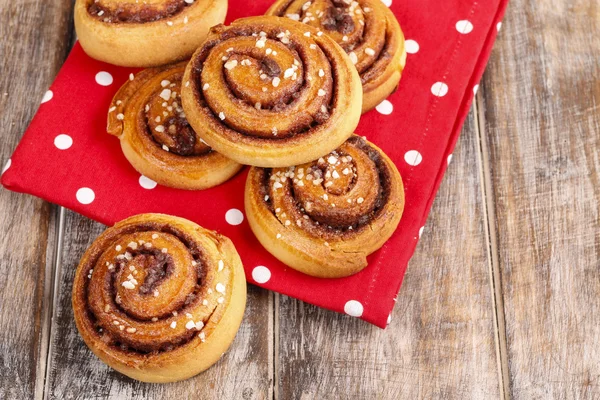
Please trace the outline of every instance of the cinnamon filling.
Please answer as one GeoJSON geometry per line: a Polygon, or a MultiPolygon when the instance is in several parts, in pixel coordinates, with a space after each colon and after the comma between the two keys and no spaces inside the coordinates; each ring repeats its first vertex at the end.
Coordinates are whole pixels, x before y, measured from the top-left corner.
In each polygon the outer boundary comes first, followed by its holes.
{"type": "Polygon", "coordinates": [[[379,54],[376,61],[370,65],[366,66],[360,73],[361,82],[363,85],[375,78],[385,71],[392,59],[392,55],[389,51],[390,43],[390,38],[388,33],[386,35],[385,41],[382,50],[379,54]]]}
{"type": "Polygon", "coordinates": [[[273,214],[285,225],[295,224],[312,236],[327,239],[336,236],[351,235],[367,227],[371,221],[377,218],[388,201],[391,188],[391,173],[377,150],[373,148],[361,137],[353,136],[336,151],[312,163],[286,169],[262,169],[260,194],[273,214]]]}
{"type": "Polygon", "coordinates": [[[163,150],[171,152],[181,156],[198,156],[208,154],[212,149],[198,137],[186,119],[185,113],[181,105],[181,98],[180,96],[182,73],[172,76],[171,80],[163,80],[161,87],[150,99],[147,106],[145,114],[146,124],[148,128],[149,134],[154,140],[163,150]]]}
{"type": "MultiPolygon", "coordinates": [[[[185,329],[176,333],[169,332],[170,327],[155,340],[136,336],[136,329],[130,325],[154,327],[154,324],[164,324],[178,315],[187,313],[204,306],[201,294],[205,292],[206,263],[200,247],[187,233],[169,225],[149,222],[123,228],[116,235],[116,243],[120,243],[125,236],[143,237],[147,240],[133,241],[125,246],[117,245],[114,252],[118,252],[117,256],[108,261],[107,272],[94,282],[92,278],[95,269],[101,269],[97,263],[104,254],[113,249],[104,249],[84,268],[87,275],[84,297],[87,301],[87,315],[90,322],[97,332],[99,339],[119,351],[144,355],[170,351],[189,342],[198,335],[199,329],[185,329]],[[192,282],[187,277],[185,285],[191,290],[169,294],[161,285],[167,280],[176,278],[175,261],[167,248],[160,249],[151,244],[154,240],[159,243],[177,240],[193,262],[190,270],[192,282]],[[162,310],[158,290],[165,290],[167,298],[173,295],[175,303],[168,304],[168,313],[161,315],[149,310],[162,310]],[[109,299],[102,313],[95,311],[109,299]],[[126,295],[123,299],[119,293],[126,295]]],[[[200,322],[199,330],[216,310],[212,309],[208,318],[200,322]]],[[[177,245],[172,251],[178,254],[177,245]]]]}
{"type": "Polygon", "coordinates": [[[146,271],[146,276],[144,281],[139,290],[142,294],[147,295],[153,293],[157,286],[171,274],[173,269],[173,261],[171,257],[156,250],[153,250],[151,255],[138,261],[146,271]]]}
{"type": "Polygon", "coordinates": [[[302,3],[295,1],[290,1],[274,11],[275,15],[292,19],[325,30],[349,55],[359,72],[363,85],[384,72],[392,58],[389,48],[390,35],[385,14],[388,10],[383,11],[376,7],[372,8],[364,6],[362,1],[331,0],[318,2],[308,0],[302,3]]]}
{"type": "Polygon", "coordinates": [[[265,72],[267,76],[271,77],[275,77],[281,74],[281,69],[275,60],[273,60],[269,58],[265,58],[261,60],[261,69],[265,72]]]}
{"type": "Polygon", "coordinates": [[[160,5],[144,4],[135,4],[127,3],[111,5],[104,5],[101,1],[95,0],[88,7],[88,13],[93,17],[105,23],[147,23],[170,18],[182,12],[185,8],[191,6],[184,0],[169,0],[160,5]]]}
{"type": "Polygon", "coordinates": [[[338,7],[331,7],[326,10],[325,15],[322,19],[321,23],[324,28],[331,31],[336,31],[343,34],[348,34],[354,31],[355,27],[354,21],[347,11],[346,3],[342,2],[337,2],[339,3],[335,5],[338,7]],[[340,7],[337,5],[341,5],[343,7],[340,7]]]}
{"type": "Polygon", "coordinates": [[[335,90],[337,76],[328,51],[314,43],[310,47],[299,41],[290,32],[279,27],[259,26],[233,26],[229,28],[218,26],[212,28],[210,37],[194,58],[191,78],[197,85],[196,97],[199,106],[226,128],[222,134],[269,140],[282,140],[308,132],[328,120],[337,100],[335,90]],[[294,117],[283,121],[271,113],[293,113],[294,117]]]}

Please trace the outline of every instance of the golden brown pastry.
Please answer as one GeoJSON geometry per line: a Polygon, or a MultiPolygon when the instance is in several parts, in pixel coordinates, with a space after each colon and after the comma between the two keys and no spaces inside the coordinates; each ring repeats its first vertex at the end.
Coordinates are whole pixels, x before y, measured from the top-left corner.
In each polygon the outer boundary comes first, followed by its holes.
{"type": "Polygon", "coordinates": [[[75,0],[74,19],[77,37],[86,53],[96,59],[120,66],[141,67],[157,66],[187,59],[205,39],[209,28],[224,21],[227,10],[227,0],[75,0]]]}
{"type": "Polygon", "coordinates": [[[262,16],[240,19],[227,26],[219,26],[212,29],[206,42],[194,55],[186,69],[182,96],[184,109],[192,127],[214,149],[243,164],[266,167],[290,166],[315,159],[338,147],[351,135],[360,117],[362,92],[358,74],[344,51],[331,39],[308,26],[283,18],[262,16]]]}
{"type": "Polygon", "coordinates": [[[186,379],[205,370],[215,363],[230,346],[239,328],[244,312],[246,300],[246,285],[243,267],[236,249],[228,238],[207,230],[185,219],[159,214],[141,214],[121,221],[98,237],[81,259],[74,281],[72,300],[76,325],[85,343],[103,361],[116,370],[134,379],[147,382],[171,382],[186,379]]]}
{"type": "Polygon", "coordinates": [[[241,165],[212,150],[194,131],[188,123],[180,101],[181,84],[185,63],[175,65],[144,70],[135,75],[130,75],[130,80],[122,86],[113,99],[108,115],[108,132],[113,135],[119,137],[123,153],[136,170],[145,176],[162,185],[177,188],[193,190],[205,189],[221,184],[230,178],[241,169],[241,165]]]}
{"type": "Polygon", "coordinates": [[[266,14],[285,17],[305,23],[326,33],[345,49],[360,74],[364,93],[362,109],[363,113],[372,109],[392,93],[398,85],[406,62],[406,55],[403,33],[393,13],[379,0],[277,0],[266,14]]]}
{"type": "Polygon", "coordinates": [[[247,180],[245,194],[245,209],[250,226],[261,243],[270,253],[289,266],[308,275],[325,278],[345,277],[354,274],[367,266],[366,257],[381,247],[394,232],[402,216],[404,205],[404,196],[402,180],[394,164],[379,148],[360,137],[353,136],[335,151],[313,162],[293,167],[273,169],[251,168],[247,180]]]}

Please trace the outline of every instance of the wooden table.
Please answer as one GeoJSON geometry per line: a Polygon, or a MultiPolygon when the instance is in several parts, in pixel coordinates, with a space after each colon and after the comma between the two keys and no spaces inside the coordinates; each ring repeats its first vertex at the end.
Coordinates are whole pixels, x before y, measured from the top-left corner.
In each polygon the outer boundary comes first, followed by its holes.
{"type": "MultiPolygon", "coordinates": [[[[0,399],[140,398],[255,399],[491,399],[501,397],[523,399],[600,399],[600,39],[600,4],[595,0],[513,0],[479,91],[416,252],[410,264],[389,328],[384,331],[357,320],[316,308],[287,297],[250,286],[246,317],[232,348],[217,365],[198,377],[177,384],[153,385],[134,382],[109,369],[91,354],[77,334],[69,302],[74,269],[84,250],[105,227],[71,212],[32,197],[0,190],[0,399]]],[[[0,1],[0,137],[0,162],[6,162],[70,49],[74,37],[71,0],[0,1]]]]}

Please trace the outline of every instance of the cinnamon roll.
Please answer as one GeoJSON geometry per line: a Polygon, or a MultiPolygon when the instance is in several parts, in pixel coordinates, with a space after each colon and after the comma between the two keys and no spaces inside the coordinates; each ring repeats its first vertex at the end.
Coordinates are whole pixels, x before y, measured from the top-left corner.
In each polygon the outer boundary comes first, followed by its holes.
{"type": "Polygon", "coordinates": [[[406,55],[403,33],[393,13],[381,0],[277,0],[268,11],[268,15],[280,16],[305,23],[324,32],[335,40],[348,54],[360,74],[364,93],[362,109],[363,113],[372,109],[392,93],[398,85],[406,62],[406,55]]]}
{"type": "Polygon", "coordinates": [[[185,62],[175,65],[144,70],[135,75],[130,75],[130,80],[121,87],[114,97],[109,110],[107,131],[120,139],[122,150],[127,159],[138,172],[162,185],[177,188],[193,190],[206,189],[220,184],[229,179],[243,167],[239,164],[214,151],[196,134],[187,121],[180,99],[182,77],[185,69],[185,62]]]}
{"type": "Polygon", "coordinates": [[[186,69],[182,96],[184,109],[192,127],[214,149],[243,164],[265,167],[282,167],[310,161],[327,153],[342,144],[352,133],[360,117],[362,93],[359,76],[346,54],[334,41],[311,27],[288,19],[268,16],[239,19],[228,26],[213,27],[206,42],[195,53],[186,69]]]}
{"type": "Polygon", "coordinates": [[[77,37],[86,53],[96,59],[120,66],[143,67],[163,65],[188,58],[205,39],[210,27],[223,22],[227,11],[227,0],[76,0],[74,11],[74,19],[77,37]]]}
{"type": "Polygon", "coordinates": [[[186,379],[208,368],[217,361],[233,341],[242,320],[246,299],[246,286],[244,272],[238,253],[229,239],[184,219],[160,214],[141,214],[120,222],[100,235],[85,253],[76,272],[73,288],[72,301],[76,325],[85,343],[100,359],[116,370],[134,379],[147,382],[170,382],[186,379]]]}
{"type": "Polygon", "coordinates": [[[357,136],[353,136],[336,150],[313,162],[292,167],[273,169],[251,168],[247,180],[245,192],[245,208],[249,224],[257,238],[266,249],[285,264],[308,275],[325,278],[345,277],[354,274],[367,266],[367,256],[381,247],[395,231],[403,213],[404,203],[403,184],[400,175],[392,161],[376,146],[357,136]]]}

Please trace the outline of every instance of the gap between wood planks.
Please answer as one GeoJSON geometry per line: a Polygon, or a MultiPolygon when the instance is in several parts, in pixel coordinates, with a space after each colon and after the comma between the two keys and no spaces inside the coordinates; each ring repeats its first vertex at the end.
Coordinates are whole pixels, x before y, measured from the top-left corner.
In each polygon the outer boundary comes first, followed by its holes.
{"type": "Polygon", "coordinates": [[[279,376],[280,366],[279,359],[280,331],[279,315],[280,305],[280,294],[275,292],[271,292],[271,299],[273,306],[273,310],[272,314],[273,320],[271,324],[272,330],[270,343],[270,347],[273,351],[273,355],[272,360],[269,366],[269,370],[271,379],[271,398],[275,400],[280,399],[279,388],[279,376]]]}
{"type": "Polygon", "coordinates": [[[487,229],[486,242],[488,254],[490,285],[494,306],[493,310],[498,371],[500,386],[500,396],[507,400],[511,398],[510,394],[509,365],[508,359],[504,305],[502,290],[501,274],[499,265],[498,242],[494,196],[489,155],[489,149],[485,129],[485,115],[483,103],[483,89],[481,87],[473,102],[475,139],[479,149],[477,153],[479,158],[477,163],[480,167],[480,176],[483,204],[484,223],[487,229]]]}
{"type": "Polygon", "coordinates": [[[55,310],[56,298],[61,268],[62,245],[63,241],[65,209],[62,207],[55,206],[51,223],[49,225],[48,247],[52,247],[47,252],[46,264],[45,268],[44,291],[42,309],[39,358],[37,364],[35,388],[35,399],[45,399],[48,397],[46,384],[50,368],[49,363],[51,359],[50,355],[52,350],[51,345],[53,332],[51,328],[55,310]]]}

